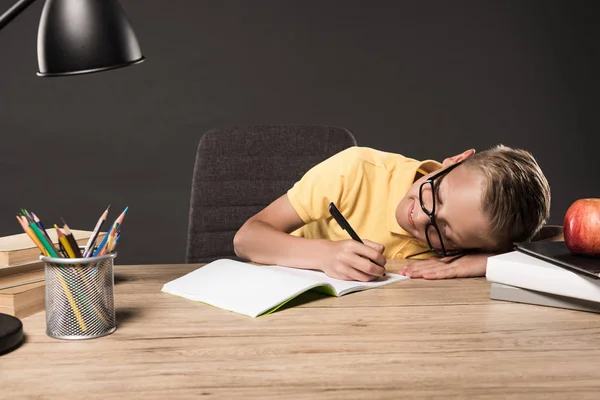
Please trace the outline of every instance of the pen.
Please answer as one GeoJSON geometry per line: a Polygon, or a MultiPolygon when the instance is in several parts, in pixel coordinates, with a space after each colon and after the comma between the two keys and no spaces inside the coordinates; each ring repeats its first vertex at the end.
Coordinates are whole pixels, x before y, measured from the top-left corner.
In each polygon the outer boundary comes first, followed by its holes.
{"type": "MultiPolygon", "coordinates": [[[[364,244],[363,242],[337,208],[332,201],[329,206],[329,211],[330,213],[340,226],[342,229],[347,231],[353,240],[357,241],[364,244]]],[[[384,272],[384,277],[386,274],[384,272]]]]}
{"type": "Polygon", "coordinates": [[[329,211],[330,213],[340,226],[342,229],[347,231],[353,240],[363,243],[363,242],[340,212],[332,201],[329,206],[329,211]]]}

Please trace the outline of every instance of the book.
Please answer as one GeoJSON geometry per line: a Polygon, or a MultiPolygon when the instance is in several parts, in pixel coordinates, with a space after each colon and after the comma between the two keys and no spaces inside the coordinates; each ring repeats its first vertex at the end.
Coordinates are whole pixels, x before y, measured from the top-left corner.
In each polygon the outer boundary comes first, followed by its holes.
{"type": "MultiPolygon", "coordinates": [[[[44,310],[45,306],[45,288],[44,271],[45,263],[39,259],[40,251],[26,234],[20,234],[0,238],[0,312],[22,318],[44,310]]],[[[78,230],[73,232],[78,244],[84,247],[92,232],[78,230]]],[[[51,229],[47,231],[56,245],[58,239],[55,230],[51,229]]],[[[105,233],[98,235],[101,241],[105,233]]]]}
{"type": "Polygon", "coordinates": [[[44,270],[36,270],[19,274],[12,274],[0,277],[0,312],[22,318],[44,310],[45,306],[45,291],[44,270]]]}
{"type": "Polygon", "coordinates": [[[280,266],[271,266],[257,265],[226,259],[222,259],[212,262],[164,285],[161,291],[252,317],[256,317],[272,313],[289,301],[301,294],[310,290],[315,290],[325,294],[338,297],[354,292],[379,287],[401,281],[411,279],[405,276],[389,273],[375,281],[367,282],[345,281],[332,278],[319,271],[297,269],[280,266]]]}
{"type": "Polygon", "coordinates": [[[21,264],[9,267],[0,268],[0,312],[22,318],[44,310],[45,300],[44,262],[38,260],[33,262],[21,264]]]}
{"type": "Polygon", "coordinates": [[[31,271],[14,274],[9,274],[4,276],[0,276],[0,296],[3,292],[6,289],[26,284],[44,280],[44,269],[36,269],[31,271]]]}
{"type": "Polygon", "coordinates": [[[541,292],[492,282],[490,292],[490,299],[497,300],[515,302],[549,307],[569,309],[573,310],[600,313],[600,303],[548,293],[541,292]]]}
{"type": "Polygon", "coordinates": [[[529,242],[519,243],[515,246],[517,250],[549,262],[561,267],[589,276],[596,279],[600,278],[600,258],[589,257],[572,254],[563,241],[557,242],[529,242]]]}
{"type": "MultiPolygon", "coordinates": [[[[25,233],[0,237],[0,268],[9,267],[38,260],[41,253],[29,236],[25,233]]],[[[71,230],[76,241],[81,246],[85,246],[92,232],[83,230],[71,230]]],[[[53,243],[58,247],[58,239],[55,229],[48,229],[47,231],[53,243]]],[[[104,232],[98,235],[98,242],[101,241],[106,233],[104,232]]]]}
{"type": "Polygon", "coordinates": [[[582,275],[519,251],[513,251],[499,255],[490,257],[487,259],[486,277],[488,281],[546,293],[596,302],[600,302],[600,280],[582,275]]]}
{"type": "Polygon", "coordinates": [[[45,266],[44,262],[40,260],[36,260],[31,262],[20,264],[2,267],[0,267],[0,279],[5,276],[25,273],[35,271],[43,271],[45,266]]]}

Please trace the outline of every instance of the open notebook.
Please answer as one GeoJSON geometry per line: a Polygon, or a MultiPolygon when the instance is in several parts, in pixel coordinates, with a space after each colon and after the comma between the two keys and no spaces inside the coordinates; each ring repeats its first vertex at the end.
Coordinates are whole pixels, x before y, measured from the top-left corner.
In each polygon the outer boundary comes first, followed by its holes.
{"type": "Polygon", "coordinates": [[[345,281],[332,278],[319,271],[305,270],[276,266],[259,266],[227,259],[222,259],[210,263],[192,272],[165,284],[161,291],[252,317],[272,313],[290,300],[307,291],[314,290],[333,296],[342,296],[349,293],[378,287],[409,279],[405,276],[389,273],[375,281],[368,282],[345,281]]]}

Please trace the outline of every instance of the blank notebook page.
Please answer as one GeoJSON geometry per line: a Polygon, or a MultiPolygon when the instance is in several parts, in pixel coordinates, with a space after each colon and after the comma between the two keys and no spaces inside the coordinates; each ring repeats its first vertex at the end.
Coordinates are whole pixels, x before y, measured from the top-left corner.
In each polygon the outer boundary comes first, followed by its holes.
{"type": "Polygon", "coordinates": [[[389,273],[390,277],[380,282],[357,282],[343,281],[331,278],[321,272],[304,270],[275,266],[257,266],[241,262],[226,259],[222,259],[211,263],[177,279],[165,284],[162,291],[253,317],[258,316],[305,291],[328,282],[339,292],[350,289],[368,288],[381,286],[409,278],[389,273]]]}

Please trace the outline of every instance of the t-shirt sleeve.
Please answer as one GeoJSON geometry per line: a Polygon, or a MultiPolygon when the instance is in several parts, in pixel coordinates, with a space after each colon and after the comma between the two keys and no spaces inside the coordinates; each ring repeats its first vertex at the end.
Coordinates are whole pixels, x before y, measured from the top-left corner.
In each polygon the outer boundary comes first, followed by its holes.
{"type": "Polygon", "coordinates": [[[353,183],[357,181],[362,170],[362,159],[360,155],[360,148],[355,146],[341,151],[310,169],[287,193],[290,202],[304,223],[310,223],[330,216],[328,206],[332,201],[339,207],[344,196],[352,187],[353,183]]]}

